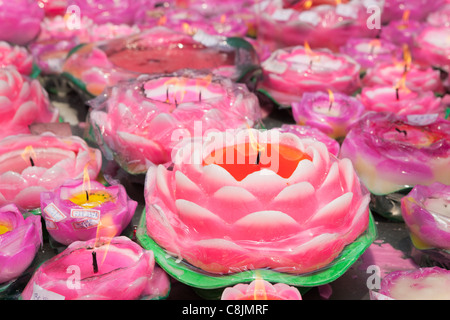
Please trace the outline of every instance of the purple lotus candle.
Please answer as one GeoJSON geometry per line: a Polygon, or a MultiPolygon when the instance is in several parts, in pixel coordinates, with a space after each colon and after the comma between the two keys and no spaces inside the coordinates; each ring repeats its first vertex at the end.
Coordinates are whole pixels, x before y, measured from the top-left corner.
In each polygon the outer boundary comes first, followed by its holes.
{"type": "Polygon", "coordinates": [[[436,27],[450,27],[450,4],[447,0],[447,4],[442,7],[437,11],[430,13],[427,18],[426,22],[430,25],[436,27]]]}
{"type": "Polygon", "coordinates": [[[345,45],[340,48],[340,52],[348,55],[355,59],[360,64],[362,69],[366,69],[372,67],[377,63],[382,62],[391,62],[395,59],[400,59],[402,54],[402,48],[387,40],[370,38],[350,38],[345,45]]]}
{"type": "Polygon", "coordinates": [[[350,158],[361,180],[372,193],[378,195],[384,195],[404,189],[413,187],[418,184],[429,185],[435,182],[450,184],[450,173],[448,169],[450,165],[450,121],[431,115],[416,116],[418,115],[398,116],[393,113],[375,112],[369,112],[357,123],[347,135],[341,147],[340,158],[350,158]]]}
{"type": "Polygon", "coordinates": [[[13,204],[9,204],[0,207],[0,284],[13,280],[20,276],[31,264],[38,250],[42,243],[42,233],[40,217],[31,215],[25,219],[18,207],[13,204]]]}
{"type": "Polygon", "coordinates": [[[62,244],[67,245],[75,241],[85,241],[100,236],[120,235],[131,220],[137,206],[137,202],[129,198],[123,185],[115,185],[107,187],[96,181],[90,181],[87,175],[87,179],[68,181],[54,191],[41,193],[41,205],[42,215],[45,220],[47,229],[50,235],[58,242],[62,244]]]}
{"type": "Polygon", "coordinates": [[[364,105],[356,98],[342,94],[330,91],[327,93],[322,92],[310,93],[305,93],[299,102],[292,102],[292,108],[293,116],[297,123],[303,125],[307,125],[318,128],[332,138],[337,139],[343,139],[353,124],[359,120],[365,111],[364,105]]]}
{"type": "Polygon", "coordinates": [[[401,202],[402,214],[405,222],[409,229],[411,238],[416,248],[421,249],[437,248],[438,249],[450,250],[450,185],[445,185],[441,183],[434,183],[428,186],[420,185],[416,185],[407,196],[403,197],[401,202]]]}
{"type": "Polygon", "coordinates": [[[412,270],[396,271],[392,272],[385,276],[381,282],[379,291],[374,294],[371,293],[371,300],[450,300],[450,291],[448,290],[450,286],[450,270],[437,267],[432,267],[430,268],[421,268],[412,270]]]}
{"type": "Polygon", "coordinates": [[[409,19],[409,11],[404,11],[402,19],[396,21],[392,21],[387,25],[382,27],[380,37],[385,40],[398,45],[403,45],[405,44],[411,47],[413,46],[415,38],[420,32],[423,27],[424,27],[424,23],[414,20],[409,19]]]}
{"type": "Polygon", "coordinates": [[[430,65],[434,67],[442,68],[448,72],[450,71],[450,40],[450,28],[442,27],[430,27],[424,28],[421,33],[417,36],[415,45],[413,49],[413,56],[419,62],[426,65],[430,65]]]}
{"type": "Polygon", "coordinates": [[[411,20],[424,21],[430,13],[437,11],[447,0],[437,0],[433,1],[423,0],[385,0],[381,17],[382,23],[384,24],[394,20],[401,20],[407,10],[409,13],[409,19],[411,20]]]}

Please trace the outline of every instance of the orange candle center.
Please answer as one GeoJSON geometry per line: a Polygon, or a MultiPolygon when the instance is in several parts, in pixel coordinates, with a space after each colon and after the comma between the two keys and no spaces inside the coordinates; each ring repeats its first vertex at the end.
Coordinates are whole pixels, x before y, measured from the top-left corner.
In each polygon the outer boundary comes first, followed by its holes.
{"type": "Polygon", "coordinates": [[[220,166],[227,170],[236,180],[241,181],[247,176],[252,173],[264,169],[270,169],[279,175],[284,178],[289,178],[295,170],[301,160],[312,160],[310,156],[297,149],[290,146],[279,144],[260,144],[256,147],[250,143],[242,143],[213,151],[204,161],[203,165],[215,164],[220,166]]]}

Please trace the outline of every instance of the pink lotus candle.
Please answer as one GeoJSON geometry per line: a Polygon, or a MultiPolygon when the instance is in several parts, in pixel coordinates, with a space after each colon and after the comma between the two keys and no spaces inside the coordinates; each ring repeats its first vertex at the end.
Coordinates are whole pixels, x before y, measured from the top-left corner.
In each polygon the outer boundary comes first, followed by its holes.
{"type": "Polygon", "coordinates": [[[258,28],[258,40],[268,44],[272,50],[293,46],[308,42],[313,49],[320,48],[327,48],[333,51],[338,51],[340,47],[346,43],[349,39],[357,37],[374,37],[379,30],[367,28],[367,21],[368,16],[365,4],[355,1],[347,3],[341,3],[337,1],[331,1],[327,4],[311,6],[316,1],[298,1],[297,4],[291,7],[286,7],[281,0],[262,2],[256,5],[260,17],[260,22],[258,28]]]}
{"type": "Polygon", "coordinates": [[[371,300],[450,300],[450,295],[448,289],[450,285],[450,271],[448,270],[437,267],[431,267],[429,268],[421,268],[412,270],[398,271],[392,272],[382,279],[380,290],[375,295],[371,295],[371,300]]]}
{"type": "Polygon", "coordinates": [[[3,129],[0,133],[0,139],[11,135],[23,133],[30,133],[29,126],[34,123],[45,123],[58,121],[59,111],[50,104],[47,93],[38,80],[29,78],[20,74],[18,70],[13,67],[0,68],[0,102],[1,106],[0,117],[0,125],[3,129]]]}
{"type": "Polygon", "coordinates": [[[394,20],[401,20],[407,10],[409,13],[409,19],[411,20],[424,21],[430,13],[437,11],[444,4],[446,0],[438,0],[430,2],[426,0],[386,0],[384,2],[382,16],[381,14],[382,23],[384,24],[394,20]]]}
{"type": "Polygon", "coordinates": [[[407,196],[403,197],[401,202],[402,208],[402,215],[407,226],[410,232],[411,238],[415,246],[420,249],[424,249],[435,248],[439,249],[450,250],[450,225],[449,221],[450,215],[450,186],[435,182],[428,186],[416,185],[407,196]]]}
{"type": "Polygon", "coordinates": [[[362,78],[363,87],[393,87],[397,86],[404,76],[404,83],[405,87],[414,92],[425,92],[444,93],[444,89],[442,81],[440,77],[440,72],[430,67],[419,65],[415,63],[403,63],[397,62],[395,63],[380,63],[371,68],[368,69],[363,79],[362,78]]]}
{"type": "Polygon", "coordinates": [[[40,217],[31,215],[25,219],[21,212],[14,204],[0,206],[0,284],[13,280],[20,276],[31,264],[34,259],[37,252],[42,243],[42,231],[40,217]]]}
{"type": "Polygon", "coordinates": [[[0,67],[4,68],[11,66],[15,67],[22,75],[28,76],[32,73],[33,63],[33,58],[26,48],[21,46],[11,45],[4,41],[0,41],[0,67]]]}
{"type": "Polygon", "coordinates": [[[45,220],[47,229],[52,238],[64,245],[68,245],[73,242],[78,241],[85,241],[100,236],[120,235],[130,222],[134,214],[137,204],[137,202],[129,198],[123,185],[115,185],[107,187],[96,181],[91,181],[88,179],[67,181],[53,192],[43,192],[40,194],[42,215],[45,220]]]}
{"type": "Polygon", "coordinates": [[[96,24],[111,23],[118,25],[123,24],[133,25],[135,16],[139,8],[143,6],[153,6],[155,2],[154,0],[117,0],[113,1],[105,0],[67,0],[68,6],[74,5],[78,6],[82,15],[92,19],[96,24]]]}
{"type": "Polygon", "coordinates": [[[401,46],[406,44],[411,48],[414,44],[415,37],[420,33],[425,24],[416,20],[410,20],[409,17],[410,11],[404,11],[402,19],[396,21],[392,21],[387,25],[382,27],[380,37],[385,40],[390,42],[401,46]]]}
{"type": "Polygon", "coordinates": [[[226,287],[222,294],[221,300],[302,300],[301,295],[297,288],[281,283],[277,283],[273,285],[269,282],[261,279],[257,279],[248,284],[238,284],[232,287],[226,287]]]}
{"type": "Polygon", "coordinates": [[[81,179],[86,166],[90,178],[95,180],[100,170],[102,160],[100,150],[91,148],[80,138],[75,136],[59,137],[47,132],[40,135],[23,134],[7,137],[0,141],[0,204],[13,203],[24,209],[35,209],[40,207],[40,194],[49,190],[53,190],[61,185],[68,179],[81,179]]]}
{"type": "Polygon", "coordinates": [[[345,45],[340,48],[340,52],[349,55],[359,63],[364,70],[372,67],[376,64],[382,62],[392,62],[401,58],[402,52],[402,47],[383,39],[365,38],[350,38],[345,45]]]}
{"type": "Polygon", "coordinates": [[[343,139],[354,123],[358,121],[365,112],[365,107],[359,100],[353,97],[342,94],[329,91],[329,93],[320,92],[312,93],[304,93],[299,102],[292,102],[292,111],[294,119],[298,124],[307,125],[318,128],[332,138],[337,139],[343,139]]]}
{"type": "Polygon", "coordinates": [[[145,173],[149,166],[156,164],[169,164],[172,160],[172,150],[177,144],[179,139],[188,136],[199,136],[210,130],[224,130],[232,128],[244,128],[248,126],[253,127],[261,118],[261,111],[256,95],[248,91],[245,85],[234,83],[230,79],[213,75],[208,73],[188,70],[179,73],[148,76],[143,76],[136,80],[108,89],[103,96],[98,97],[90,102],[93,109],[90,115],[90,120],[96,133],[96,138],[100,146],[105,150],[105,154],[111,154],[118,163],[130,173],[145,173]]]}
{"type": "MultiPolygon", "coordinates": [[[[153,252],[144,250],[136,243],[125,237],[117,237],[111,238],[104,237],[83,242],[77,241],[68,246],[64,251],[43,263],[36,271],[23,292],[21,297],[25,300],[126,300],[146,299],[150,289],[155,292],[161,288],[148,288],[149,283],[157,284],[154,279],[155,265],[153,252]]],[[[167,282],[158,284],[168,286],[167,282]]]]}
{"type": "Polygon", "coordinates": [[[18,0],[16,1],[4,1],[0,2],[0,41],[6,41],[13,44],[22,45],[26,45],[37,37],[40,31],[40,24],[44,16],[44,10],[41,8],[36,0],[18,0]]]}
{"type": "Polygon", "coordinates": [[[282,132],[292,133],[302,138],[313,139],[321,142],[325,144],[327,148],[330,153],[336,156],[339,154],[340,146],[338,141],[330,137],[322,131],[315,127],[311,127],[306,125],[293,125],[283,124],[279,130],[282,132]]]}
{"type": "Polygon", "coordinates": [[[442,117],[444,116],[445,110],[440,97],[436,97],[432,91],[420,92],[412,91],[403,84],[406,78],[402,78],[396,86],[382,86],[364,87],[358,97],[367,110],[379,112],[392,112],[398,115],[423,114],[435,114],[442,117]]]}
{"type": "Polygon", "coordinates": [[[416,44],[413,50],[413,55],[417,61],[423,64],[441,68],[448,72],[449,72],[450,56],[450,28],[442,27],[428,27],[423,29],[416,39],[416,44]]]}
{"type": "Polygon", "coordinates": [[[342,54],[334,54],[330,51],[325,49],[311,50],[306,42],[304,46],[299,46],[277,50],[267,59],[262,63],[263,77],[259,88],[268,92],[278,103],[289,105],[300,98],[304,92],[308,92],[325,91],[330,90],[351,95],[359,88],[360,84],[359,71],[360,73],[360,65],[349,56],[342,54]]]}
{"type": "Polygon", "coordinates": [[[426,20],[427,24],[436,27],[450,27],[450,3],[448,2],[438,10],[429,14],[426,20]]]}
{"type": "Polygon", "coordinates": [[[242,72],[240,64],[244,63],[248,66],[252,61],[256,63],[257,58],[253,51],[241,50],[237,58],[236,49],[230,46],[219,46],[216,38],[212,38],[212,42],[208,42],[211,38],[206,35],[206,38],[198,38],[199,32],[193,37],[183,33],[173,31],[162,26],[149,29],[137,35],[112,40],[96,45],[92,44],[84,46],[72,54],[66,61],[63,67],[64,72],[85,84],[86,91],[95,96],[100,94],[107,86],[111,86],[122,80],[133,79],[142,74],[152,74],[169,73],[188,68],[198,70],[209,70],[216,75],[227,71],[232,79],[238,79],[242,72]]]}
{"type": "Polygon", "coordinates": [[[369,213],[368,208],[369,194],[362,190],[349,159],[339,160],[330,154],[324,144],[310,139],[302,139],[292,133],[282,133],[278,130],[259,131],[254,129],[212,133],[202,139],[183,139],[175,157],[173,170],[167,170],[164,166],[152,167],[147,172],[145,189],[147,234],[169,253],[205,271],[216,274],[225,274],[262,268],[294,274],[301,274],[325,267],[335,259],[346,245],[355,240],[368,227],[369,213]]]}
{"type": "Polygon", "coordinates": [[[450,176],[448,168],[450,164],[450,122],[434,115],[410,115],[401,117],[392,113],[372,112],[362,118],[347,135],[341,147],[340,157],[349,158],[352,162],[359,177],[364,184],[373,194],[382,195],[413,187],[418,184],[429,185],[435,182],[440,182],[446,184],[450,184],[450,176]]]}

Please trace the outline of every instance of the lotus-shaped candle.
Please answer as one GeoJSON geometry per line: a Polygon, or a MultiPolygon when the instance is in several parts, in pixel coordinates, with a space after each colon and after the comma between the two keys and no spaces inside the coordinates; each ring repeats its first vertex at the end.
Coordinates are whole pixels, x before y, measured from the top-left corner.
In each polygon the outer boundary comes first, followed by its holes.
{"type": "Polygon", "coordinates": [[[449,4],[447,0],[447,3],[438,10],[429,14],[427,17],[426,22],[430,25],[436,27],[450,27],[450,2],[449,4]]]}
{"type": "Polygon", "coordinates": [[[261,279],[257,279],[248,284],[238,284],[232,287],[225,288],[221,296],[221,300],[302,300],[301,295],[297,288],[288,285],[283,283],[277,283],[273,285],[269,282],[261,279]]]}
{"type": "Polygon", "coordinates": [[[22,75],[28,76],[32,73],[33,65],[33,58],[29,52],[23,47],[15,45],[11,45],[4,41],[0,41],[0,67],[4,68],[5,67],[12,66],[16,68],[22,75]]]}
{"type": "Polygon", "coordinates": [[[78,241],[85,241],[100,236],[120,235],[130,222],[134,214],[137,204],[137,202],[129,198],[123,185],[115,185],[107,187],[96,181],[84,180],[74,180],[66,182],[54,191],[41,193],[41,211],[46,223],[46,227],[50,235],[58,242],[64,245],[68,245],[73,242],[78,241]]]}
{"type": "Polygon", "coordinates": [[[91,180],[95,179],[100,171],[102,159],[100,150],[91,148],[80,138],[76,136],[60,137],[48,132],[40,135],[24,134],[6,137],[0,141],[0,204],[13,203],[24,209],[35,209],[40,207],[40,193],[57,188],[69,179],[82,179],[85,167],[91,180]]]}
{"type": "Polygon", "coordinates": [[[361,65],[362,69],[368,69],[381,62],[390,62],[400,59],[402,54],[402,47],[399,46],[385,39],[369,38],[353,38],[348,40],[346,44],[340,48],[340,52],[352,57],[354,59],[361,65]]]}
{"type": "Polygon", "coordinates": [[[314,139],[321,142],[325,144],[329,152],[333,154],[334,156],[338,156],[340,148],[340,145],[338,141],[330,137],[322,131],[315,127],[311,127],[306,125],[295,125],[283,124],[279,130],[282,132],[286,132],[294,134],[302,138],[309,138],[314,139]]]}
{"type": "Polygon", "coordinates": [[[404,76],[404,83],[405,87],[414,92],[424,92],[443,93],[444,91],[442,81],[440,77],[440,72],[430,67],[419,65],[415,63],[380,63],[371,68],[368,69],[363,79],[362,78],[363,87],[387,87],[394,88],[397,86],[404,76]]]}
{"type": "Polygon", "coordinates": [[[29,78],[20,74],[13,66],[6,68],[0,68],[0,124],[2,128],[0,135],[0,139],[11,135],[30,132],[28,126],[33,123],[45,123],[58,121],[58,110],[51,105],[47,93],[38,80],[29,78]]]}
{"type": "Polygon", "coordinates": [[[22,214],[16,206],[12,204],[0,206],[0,284],[13,280],[20,276],[31,264],[34,259],[37,252],[42,243],[42,231],[40,217],[31,215],[25,219],[22,214]]]}
{"type": "Polygon", "coordinates": [[[421,64],[429,65],[443,69],[448,72],[450,71],[449,63],[450,49],[450,41],[448,41],[450,34],[450,28],[446,27],[430,27],[424,28],[420,34],[416,37],[416,44],[413,50],[413,55],[421,64]]]}
{"type": "Polygon", "coordinates": [[[44,17],[44,10],[39,5],[37,0],[18,0],[13,2],[7,1],[2,1],[0,4],[0,40],[19,45],[26,45],[37,37],[40,31],[40,24],[44,17]]]}
{"type": "Polygon", "coordinates": [[[401,202],[402,208],[402,216],[410,232],[411,238],[415,246],[419,249],[428,249],[432,248],[450,250],[450,185],[446,185],[439,183],[434,183],[428,186],[416,185],[407,196],[403,197],[401,202]]]}
{"type": "Polygon", "coordinates": [[[450,300],[450,293],[448,289],[450,285],[450,271],[448,270],[437,267],[431,267],[429,268],[421,268],[413,270],[399,271],[392,272],[382,279],[380,290],[373,295],[371,291],[371,299],[374,300],[450,300]]]}
{"type": "Polygon", "coordinates": [[[112,157],[127,171],[134,174],[145,173],[150,165],[171,164],[172,149],[177,145],[180,138],[202,135],[209,130],[224,130],[232,128],[244,128],[248,126],[253,127],[261,118],[261,112],[256,95],[248,91],[246,85],[234,83],[230,79],[198,71],[186,70],[179,73],[148,76],[142,76],[136,80],[122,83],[115,87],[108,88],[105,93],[89,102],[92,107],[90,118],[97,142],[104,151],[112,157]]]}
{"type": "Polygon", "coordinates": [[[147,172],[145,188],[147,234],[169,254],[181,259],[204,272],[223,275],[263,268],[290,274],[301,274],[317,270],[330,265],[343,249],[367,229],[369,220],[369,194],[362,188],[349,159],[339,160],[330,154],[324,144],[310,139],[302,139],[295,135],[277,130],[261,131],[250,129],[212,133],[203,138],[183,140],[175,156],[173,171],[169,171],[164,166],[152,167],[147,172]]]}
{"type": "Polygon", "coordinates": [[[395,20],[400,20],[404,15],[407,10],[408,14],[410,20],[424,21],[430,13],[437,11],[447,0],[438,0],[430,2],[426,0],[388,0],[384,2],[383,11],[381,17],[383,24],[395,20]]]}
{"type": "Polygon", "coordinates": [[[356,98],[342,94],[329,91],[329,93],[319,92],[313,93],[305,92],[299,102],[292,102],[292,111],[295,121],[300,124],[315,127],[319,129],[332,138],[337,139],[343,139],[354,124],[361,118],[365,111],[364,105],[356,98]]]}
{"type": "Polygon", "coordinates": [[[450,184],[450,173],[448,169],[450,164],[450,121],[431,115],[412,115],[400,117],[392,113],[374,112],[369,112],[357,123],[347,135],[341,147],[340,157],[347,158],[351,160],[360,179],[371,192],[376,195],[384,195],[413,187],[418,184],[429,185],[435,182],[450,184]]]}
{"type": "Polygon", "coordinates": [[[396,21],[392,21],[387,25],[382,27],[381,32],[380,38],[382,39],[401,46],[405,44],[411,47],[414,45],[414,41],[416,37],[420,32],[424,26],[424,23],[414,20],[409,20],[409,11],[404,11],[404,19],[396,21]]]}
{"type": "Polygon", "coordinates": [[[63,69],[64,73],[85,91],[94,96],[101,94],[105,87],[117,84],[120,80],[133,79],[142,74],[152,74],[169,73],[188,68],[198,70],[202,69],[209,70],[213,73],[230,76],[234,80],[240,79],[245,73],[258,64],[256,53],[249,43],[241,39],[240,40],[217,37],[198,32],[193,36],[180,32],[176,32],[161,26],[152,28],[138,34],[95,44],[84,45],[70,55],[64,64],[63,69]]]}
{"type": "Polygon", "coordinates": [[[112,23],[117,25],[124,24],[132,25],[135,20],[135,16],[138,10],[142,6],[153,6],[155,2],[154,0],[117,0],[113,1],[105,0],[68,0],[67,3],[69,7],[73,5],[78,6],[80,13],[81,14],[91,19],[97,24],[112,23]]]}
{"type": "Polygon", "coordinates": [[[67,0],[38,0],[39,6],[44,9],[46,18],[47,17],[51,17],[65,14],[67,6],[67,0]]]}
{"type": "Polygon", "coordinates": [[[315,92],[320,91],[327,92],[328,89],[334,92],[338,92],[351,95],[360,87],[360,65],[349,56],[342,54],[335,54],[326,49],[311,50],[306,42],[304,46],[299,46],[281,49],[277,50],[267,59],[262,63],[263,73],[263,79],[260,84],[259,88],[267,92],[278,104],[291,105],[292,101],[297,101],[306,92],[315,92]]]}
{"type": "MultiPolygon", "coordinates": [[[[394,85],[396,86],[384,85],[379,85],[371,87],[363,87],[361,93],[357,96],[367,110],[379,112],[392,112],[398,115],[436,114],[443,118],[445,112],[445,108],[440,97],[436,97],[434,93],[430,91],[421,91],[419,92],[413,91],[401,84],[394,85]]],[[[398,82],[400,83],[404,83],[404,78],[398,82]]]]}
{"type": "Polygon", "coordinates": [[[128,300],[145,299],[150,296],[166,294],[169,286],[168,279],[165,273],[156,272],[153,252],[144,250],[137,244],[128,238],[122,236],[112,238],[104,237],[83,242],[77,241],[68,246],[64,251],[43,263],[35,272],[22,294],[23,300],[128,300]],[[165,278],[161,281],[154,281],[156,276],[165,278]],[[159,286],[151,287],[155,284],[159,286]]]}
{"type": "Polygon", "coordinates": [[[310,43],[312,48],[327,48],[336,51],[351,38],[356,37],[374,37],[378,30],[367,28],[368,10],[364,4],[358,1],[353,1],[349,3],[340,3],[336,1],[331,1],[326,5],[321,5],[311,6],[315,1],[297,1],[296,5],[287,8],[283,3],[283,0],[276,0],[265,3],[261,2],[257,8],[261,10],[260,17],[260,22],[258,30],[258,38],[262,41],[270,45],[272,50],[297,45],[306,42],[310,43]]]}

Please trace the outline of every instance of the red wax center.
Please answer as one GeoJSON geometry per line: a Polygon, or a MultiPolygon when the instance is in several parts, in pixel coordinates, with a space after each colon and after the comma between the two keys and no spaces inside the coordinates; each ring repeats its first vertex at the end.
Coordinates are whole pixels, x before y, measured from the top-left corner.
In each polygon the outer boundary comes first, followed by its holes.
{"type": "Polygon", "coordinates": [[[242,143],[213,151],[204,161],[203,165],[215,164],[220,166],[227,170],[236,180],[241,181],[248,175],[254,172],[264,169],[270,169],[279,175],[284,178],[289,178],[295,170],[301,160],[312,160],[310,156],[295,148],[286,145],[276,144],[262,144],[242,143]]]}

